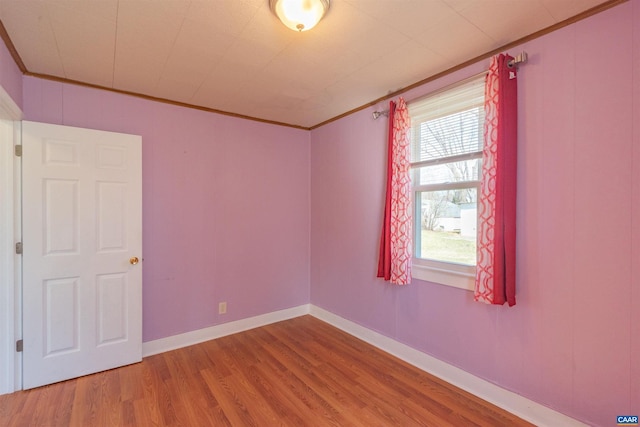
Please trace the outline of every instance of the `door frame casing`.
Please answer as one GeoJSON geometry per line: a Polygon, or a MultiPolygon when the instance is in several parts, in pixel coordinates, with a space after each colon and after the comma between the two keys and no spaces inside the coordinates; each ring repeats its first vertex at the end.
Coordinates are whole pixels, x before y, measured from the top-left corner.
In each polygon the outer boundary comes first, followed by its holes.
{"type": "Polygon", "coordinates": [[[21,291],[21,256],[15,253],[15,243],[21,241],[21,159],[14,154],[14,146],[20,144],[20,135],[22,111],[5,90],[0,85],[0,192],[3,196],[0,208],[0,283],[0,394],[12,393],[22,388],[22,360],[21,353],[16,352],[16,341],[21,338],[21,318],[22,314],[21,291]]]}

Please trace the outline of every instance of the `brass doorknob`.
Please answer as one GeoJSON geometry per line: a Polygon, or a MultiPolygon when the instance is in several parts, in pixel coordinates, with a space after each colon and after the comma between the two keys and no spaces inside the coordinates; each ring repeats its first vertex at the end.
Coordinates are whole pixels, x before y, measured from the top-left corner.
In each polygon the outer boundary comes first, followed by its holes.
{"type": "Polygon", "coordinates": [[[137,257],[131,257],[129,261],[131,265],[135,265],[138,264],[139,260],[137,257]]]}

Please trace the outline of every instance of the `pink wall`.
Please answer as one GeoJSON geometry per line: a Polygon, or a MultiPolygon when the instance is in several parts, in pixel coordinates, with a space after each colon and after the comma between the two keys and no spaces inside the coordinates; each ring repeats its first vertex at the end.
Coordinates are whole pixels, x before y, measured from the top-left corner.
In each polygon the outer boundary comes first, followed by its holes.
{"type": "Polygon", "coordinates": [[[143,340],[147,341],[308,303],[309,297],[309,132],[250,121],[154,102],[119,94],[29,77],[24,77],[24,109],[27,120],[137,134],[143,137],[143,340]],[[228,302],[228,314],[218,316],[217,308],[220,301],[228,302]]]}
{"type": "Polygon", "coordinates": [[[22,98],[22,74],[16,64],[5,45],[4,42],[0,42],[0,85],[9,95],[21,109],[23,105],[22,98]]]}
{"type": "MultiPolygon", "coordinates": [[[[384,186],[386,122],[371,120],[372,108],[311,131],[311,303],[397,340],[550,407],[594,425],[613,425],[617,415],[640,412],[640,161],[640,2],[630,2],[511,50],[528,52],[531,60],[520,69],[519,90],[518,272],[518,304],[514,308],[489,306],[473,302],[471,292],[420,281],[405,287],[393,287],[375,278],[384,186]]],[[[487,68],[488,60],[404,94],[409,101],[487,68]]]]}
{"type": "MultiPolygon", "coordinates": [[[[371,121],[371,108],[309,132],[258,123],[20,75],[4,45],[0,42],[0,83],[31,120],[143,135],[144,337],[146,341],[310,302],[457,366],[515,392],[594,425],[612,425],[617,414],[637,414],[640,409],[640,235],[640,61],[640,3],[630,2],[512,50],[527,50],[531,61],[520,70],[520,120],[518,278],[518,305],[512,309],[474,303],[469,292],[420,281],[406,287],[393,287],[375,279],[386,157],[384,120],[371,121]],[[228,314],[219,317],[216,307],[219,301],[228,301],[228,314]]],[[[410,100],[486,69],[487,60],[404,94],[410,100]]]]}
{"type": "Polygon", "coordinates": [[[632,108],[633,134],[631,160],[632,158],[632,191],[630,195],[631,203],[631,210],[633,214],[631,229],[632,238],[630,254],[632,267],[632,277],[631,292],[629,297],[631,307],[630,352],[632,361],[630,371],[631,390],[630,395],[631,407],[640,413],[640,363],[640,311],[638,307],[640,300],[640,221],[638,213],[640,213],[640,78],[640,24],[640,5],[634,2],[632,15],[633,23],[633,48],[632,61],[633,81],[632,94],[633,104],[632,108]]]}

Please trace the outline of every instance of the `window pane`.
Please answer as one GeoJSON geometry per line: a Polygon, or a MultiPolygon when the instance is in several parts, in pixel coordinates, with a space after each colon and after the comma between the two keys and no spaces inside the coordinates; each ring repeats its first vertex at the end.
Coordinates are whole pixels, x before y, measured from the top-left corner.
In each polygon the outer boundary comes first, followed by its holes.
{"type": "Polygon", "coordinates": [[[481,168],[481,159],[473,159],[469,160],[461,161],[422,167],[418,169],[418,182],[413,185],[426,185],[442,183],[448,183],[470,181],[475,181],[479,180],[481,168]]]}
{"type": "Polygon", "coordinates": [[[426,259],[472,265],[476,265],[477,188],[473,187],[459,190],[454,190],[423,192],[418,193],[416,201],[420,209],[420,222],[419,227],[416,231],[416,257],[426,259]]]}
{"type": "Polygon", "coordinates": [[[414,123],[412,131],[413,132],[412,161],[416,162],[441,158],[481,151],[483,143],[483,129],[484,111],[482,107],[476,107],[432,120],[414,123]]]}

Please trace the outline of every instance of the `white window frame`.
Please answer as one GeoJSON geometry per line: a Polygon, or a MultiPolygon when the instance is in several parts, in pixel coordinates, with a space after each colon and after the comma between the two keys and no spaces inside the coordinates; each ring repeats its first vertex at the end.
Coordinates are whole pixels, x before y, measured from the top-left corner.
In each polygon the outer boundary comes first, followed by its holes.
{"type": "MultiPolygon", "coordinates": [[[[412,277],[416,279],[472,291],[474,290],[476,274],[476,266],[415,257],[417,236],[421,231],[422,211],[416,202],[418,193],[428,191],[435,191],[475,187],[480,195],[480,181],[467,181],[452,183],[442,183],[426,185],[414,185],[415,180],[412,180],[412,186],[414,209],[414,255],[412,265],[412,277]]],[[[482,157],[482,151],[472,152],[460,155],[418,162],[411,162],[412,174],[418,172],[418,168],[432,165],[472,159],[482,157]]],[[[483,73],[442,89],[426,97],[430,97],[445,92],[465,83],[484,77],[487,73],[483,73]]],[[[409,104],[409,111],[413,102],[409,104]]]]}

